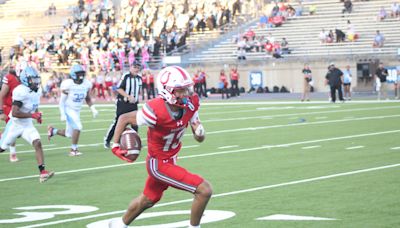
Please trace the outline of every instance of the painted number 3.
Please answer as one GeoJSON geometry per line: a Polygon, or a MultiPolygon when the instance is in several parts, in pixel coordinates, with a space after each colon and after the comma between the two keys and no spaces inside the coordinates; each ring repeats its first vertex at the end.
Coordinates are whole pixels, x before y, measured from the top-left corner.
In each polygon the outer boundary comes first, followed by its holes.
{"type": "Polygon", "coordinates": [[[167,152],[168,151],[171,149],[175,149],[179,146],[180,142],[181,139],[184,134],[185,130],[185,128],[177,132],[173,132],[167,135],[162,138],[165,140],[164,148],[163,146],[163,151],[167,152]]]}

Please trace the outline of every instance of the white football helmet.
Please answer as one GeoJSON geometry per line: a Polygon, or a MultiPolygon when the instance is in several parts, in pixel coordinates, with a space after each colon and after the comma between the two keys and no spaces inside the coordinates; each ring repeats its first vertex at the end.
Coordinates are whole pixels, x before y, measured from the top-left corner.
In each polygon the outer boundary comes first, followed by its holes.
{"type": "Polygon", "coordinates": [[[156,82],[157,84],[158,94],[168,103],[172,105],[183,106],[187,105],[187,97],[193,94],[193,82],[189,73],[184,69],[178,66],[168,66],[163,69],[158,73],[156,82]],[[181,98],[176,96],[174,92],[177,89],[187,89],[187,93],[185,97],[181,98]]]}

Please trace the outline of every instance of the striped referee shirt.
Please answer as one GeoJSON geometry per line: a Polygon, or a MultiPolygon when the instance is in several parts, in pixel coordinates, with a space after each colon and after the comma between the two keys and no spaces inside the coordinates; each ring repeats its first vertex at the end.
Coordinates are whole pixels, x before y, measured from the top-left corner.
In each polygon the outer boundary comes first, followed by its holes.
{"type": "MultiPolygon", "coordinates": [[[[133,76],[130,72],[126,72],[121,78],[117,86],[117,88],[124,90],[128,95],[136,97],[135,98],[135,103],[137,103],[139,98],[139,93],[141,89],[142,85],[142,78],[140,74],[133,76]]],[[[118,101],[126,101],[122,95],[120,94],[119,93],[117,97],[118,101]]]]}

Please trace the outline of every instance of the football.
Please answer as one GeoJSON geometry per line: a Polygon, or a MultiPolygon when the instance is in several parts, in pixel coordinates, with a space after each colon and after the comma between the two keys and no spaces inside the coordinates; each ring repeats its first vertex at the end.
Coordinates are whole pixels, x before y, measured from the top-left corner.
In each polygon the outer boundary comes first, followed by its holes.
{"type": "Polygon", "coordinates": [[[126,128],[122,135],[121,134],[120,144],[120,148],[124,150],[126,150],[129,152],[124,156],[131,160],[134,161],[138,158],[142,146],[141,144],[141,140],[139,136],[135,130],[126,128]]]}

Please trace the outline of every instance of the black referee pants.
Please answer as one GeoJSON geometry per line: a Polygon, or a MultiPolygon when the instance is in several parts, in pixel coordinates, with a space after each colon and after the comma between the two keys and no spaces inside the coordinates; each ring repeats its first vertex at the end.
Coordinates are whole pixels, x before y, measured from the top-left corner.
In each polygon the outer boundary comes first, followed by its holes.
{"type": "MultiPolygon", "coordinates": [[[[116,116],[113,122],[110,126],[108,130],[104,139],[105,141],[109,143],[112,140],[115,130],[119,116],[126,113],[138,110],[138,104],[136,103],[132,103],[121,101],[117,101],[116,108],[116,116]]],[[[138,131],[138,126],[132,126],[133,129],[137,131],[138,131]]]]}

